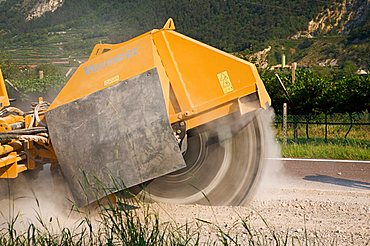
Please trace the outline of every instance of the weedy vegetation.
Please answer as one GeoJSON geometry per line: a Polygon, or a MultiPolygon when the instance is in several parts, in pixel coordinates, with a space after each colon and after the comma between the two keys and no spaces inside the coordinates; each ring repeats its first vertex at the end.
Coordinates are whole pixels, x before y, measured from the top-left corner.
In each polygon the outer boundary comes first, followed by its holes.
{"type": "MultiPolygon", "coordinates": [[[[0,245],[108,245],[257,245],[320,245],[320,236],[314,233],[309,235],[305,228],[300,234],[293,230],[277,231],[272,227],[260,216],[264,226],[257,229],[253,225],[249,216],[239,215],[239,220],[234,222],[229,228],[201,219],[196,219],[192,222],[187,222],[181,226],[174,221],[161,221],[158,212],[149,205],[136,201],[117,198],[116,202],[97,203],[94,211],[73,210],[80,218],[70,227],[61,227],[57,218],[42,218],[40,206],[35,211],[36,222],[24,223],[18,214],[1,225],[0,236],[0,245]],[[19,227],[20,223],[26,225],[23,229],[19,227]],[[52,224],[53,219],[56,223],[52,224]]],[[[335,239],[328,245],[337,245],[335,239]]]]}

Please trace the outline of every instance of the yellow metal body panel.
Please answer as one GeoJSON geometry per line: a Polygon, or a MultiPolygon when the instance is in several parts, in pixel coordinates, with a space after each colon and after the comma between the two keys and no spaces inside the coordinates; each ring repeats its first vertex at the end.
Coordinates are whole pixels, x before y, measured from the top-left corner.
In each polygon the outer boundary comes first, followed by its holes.
{"type": "Polygon", "coordinates": [[[4,107],[9,106],[10,104],[6,88],[3,77],[1,69],[0,70],[0,109],[4,107]]]}
{"type": "Polygon", "coordinates": [[[19,155],[15,152],[11,152],[10,154],[4,157],[0,158],[0,178],[15,178],[19,175],[17,174],[26,170],[28,170],[27,169],[25,165],[18,165],[17,162],[22,160],[22,157],[18,156],[19,155]]]}
{"type": "Polygon", "coordinates": [[[8,116],[0,118],[0,132],[4,132],[12,130],[11,125],[12,124],[20,122],[24,122],[24,118],[23,116],[15,115],[8,115],[8,116]]]}
{"type": "Polygon", "coordinates": [[[87,62],[81,65],[50,106],[49,110],[83,97],[140,74],[152,68],[157,68],[161,82],[170,122],[174,123],[181,120],[187,122],[187,129],[192,128],[229,114],[237,110],[238,99],[247,95],[257,92],[259,97],[261,107],[265,107],[271,103],[268,95],[254,65],[236,57],[174,31],[173,19],[169,19],[163,29],[150,31],[126,42],[114,45],[106,44],[96,45],[87,62]]]}
{"type": "Polygon", "coordinates": [[[50,106],[49,110],[61,105],[75,100],[115,84],[107,84],[103,82],[118,76],[120,81],[127,79],[142,73],[154,67],[153,56],[153,46],[151,40],[150,35],[142,35],[141,37],[127,42],[122,46],[90,59],[85,63],[79,67],[75,73],[58,95],[50,106]]]}
{"type": "Polygon", "coordinates": [[[22,148],[22,143],[20,141],[16,140],[8,144],[0,144],[0,156],[10,153],[10,152],[18,150],[22,148]]]}

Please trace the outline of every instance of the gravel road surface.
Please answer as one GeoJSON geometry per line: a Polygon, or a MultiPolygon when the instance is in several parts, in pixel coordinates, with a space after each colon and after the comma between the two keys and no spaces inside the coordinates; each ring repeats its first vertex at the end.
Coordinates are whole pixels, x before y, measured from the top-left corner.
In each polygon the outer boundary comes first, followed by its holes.
{"type": "Polygon", "coordinates": [[[370,245],[370,162],[309,160],[284,159],[281,161],[271,160],[265,168],[259,185],[252,201],[244,207],[223,207],[192,205],[180,205],[158,204],[158,210],[161,214],[160,218],[175,222],[180,225],[190,221],[210,221],[214,226],[202,226],[202,233],[208,234],[212,238],[217,232],[216,227],[239,237],[242,241],[246,236],[246,230],[240,223],[241,219],[247,221],[255,231],[256,235],[262,234],[267,235],[264,239],[268,242],[274,239],[269,229],[275,230],[282,239],[288,233],[292,241],[296,237],[295,245],[303,244],[304,239],[308,239],[311,245],[370,245]]]}
{"type": "MultiPolygon", "coordinates": [[[[248,227],[256,240],[267,242],[261,245],[275,245],[271,231],[275,232],[278,238],[283,239],[287,234],[290,239],[289,244],[304,245],[307,238],[310,245],[370,245],[370,162],[307,160],[286,159],[280,160],[270,159],[264,169],[252,200],[244,206],[236,207],[160,204],[150,204],[150,208],[159,213],[160,222],[164,224],[168,222],[180,227],[185,224],[192,225],[190,230],[195,233],[200,231],[202,241],[216,240],[220,234],[220,230],[237,239],[239,244],[246,245],[248,238],[248,227]],[[247,222],[243,227],[242,221],[247,222]]],[[[45,217],[55,216],[60,218],[63,214],[59,206],[65,199],[63,192],[51,194],[49,187],[53,184],[44,182],[41,186],[34,186],[28,187],[39,192],[35,195],[16,200],[17,206],[21,206],[21,213],[29,217],[39,209],[45,217]],[[41,208],[35,207],[35,196],[43,206],[41,208]]],[[[7,217],[6,207],[13,208],[12,202],[2,200],[0,204],[2,208],[0,222],[7,217]]],[[[22,190],[27,191],[24,185],[22,190]]]]}

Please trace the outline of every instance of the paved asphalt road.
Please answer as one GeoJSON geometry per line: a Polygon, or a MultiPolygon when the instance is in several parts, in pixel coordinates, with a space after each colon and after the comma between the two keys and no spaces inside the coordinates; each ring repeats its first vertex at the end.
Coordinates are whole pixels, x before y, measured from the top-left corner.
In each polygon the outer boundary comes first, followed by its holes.
{"type": "Polygon", "coordinates": [[[313,159],[299,159],[283,158],[282,161],[285,171],[290,177],[301,178],[304,180],[331,184],[355,188],[370,189],[370,161],[335,160],[313,159]]]}

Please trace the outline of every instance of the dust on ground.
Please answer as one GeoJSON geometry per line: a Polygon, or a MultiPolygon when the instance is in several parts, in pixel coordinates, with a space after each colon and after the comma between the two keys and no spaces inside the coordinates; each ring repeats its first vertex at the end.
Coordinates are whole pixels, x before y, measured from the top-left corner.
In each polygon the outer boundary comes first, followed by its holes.
{"type": "MultiPolygon", "coordinates": [[[[370,241],[370,176],[369,174],[368,189],[338,186],[334,184],[327,184],[311,182],[295,177],[288,177],[289,182],[285,182],[261,189],[257,192],[255,197],[247,206],[233,207],[190,205],[156,204],[161,219],[183,224],[190,221],[208,221],[217,227],[235,234],[242,238],[247,236],[248,231],[239,223],[243,220],[251,224],[252,228],[268,236],[272,243],[273,239],[270,229],[281,235],[282,239],[288,233],[292,237],[308,238],[311,243],[315,242],[319,244],[332,245],[334,241],[336,245],[368,245],[370,241]]],[[[216,233],[214,227],[205,227],[203,232],[210,235],[216,233]]]]}
{"type": "MultiPolygon", "coordinates": [[[[170,223],[180,228],[187,223],[200,232],[205,242],[218,237],[221,231],[238,237],[241,244],[248,238],[248,232],[241,222],[246,221],[257,235],[266,235],[264,240],[273,242],[272,230],[283,239],[287,232],[291,238],[300,238],[295,244],[303,243],[303,238],[308,238],[310,242],[320,245],[347,245],[368,245],[370,237],[370,178],[365,182],[366,175],[362,178],[363,187],[350,187],[329,183],[306,180],[299,176],[291,175],[290,165],[283,165],[285,182],[280,183],[267,182],[262,189],[258,190],[253,200],[245,206],[216,206],[161,204],[155,203],[142,205],[144,209],[149,206],[151,211],[159,214],[159,219],[162,224],[170,223]]],[[[67,227],[72,228],[78,224],[76,217],[69,217],[68,207],[64,207],[60,204],[56,206],[53,197],[46,198],[50,194],[45,193],[43,197],[38,199],[44,220],[49,226],[58,220],[59,228],[67,227]],[[48,220],[53,217],[53,221],[48,220]]],[[[37,214],[35,197],[21,198],[15,202],[23,201],[21,213],[29,218],[37,214]]],[[[351,175],[353,167],[348,164],[348,168],[343,168],[342,172],[351,175]]],[[[26,228],[26,222],[31,222],[27,219],[20,227],[26,228]]],[[[370,167],[363,171],[370,172],[370,167]]],[[[30,220],[37,225],[37,220],[30,220]]],[[[1,210],[4,211],[4,203],[1,210]]]]}
{"type": "Polygon", "coordinates": [[[41,223],[47,222],[48,225],[58,225],[57,227],[74,225],[76,218],[73,214],[74,207],[72,202],[72,199],[66,184],[59,175],[52,177],[50,169],[50,164],[46,164],[38,170],[25,175],[22,173],[15,179],[0,179],[0,193],[1,197],[0,204],[0,229],[8,226],[9,222],[16,220],[15,228],[20,230],[28,228],[30,223],[41,226],[41,223]]]}

